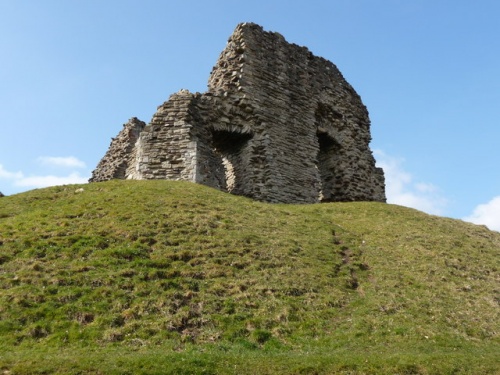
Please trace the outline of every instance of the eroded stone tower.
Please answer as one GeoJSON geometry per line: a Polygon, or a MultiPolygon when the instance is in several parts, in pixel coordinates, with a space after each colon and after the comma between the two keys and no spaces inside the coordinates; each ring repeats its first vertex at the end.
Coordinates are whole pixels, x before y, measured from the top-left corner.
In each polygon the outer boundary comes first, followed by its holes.
{"type": "Polygon", "coordinates": [[[377,167],[368,143],[371,139],[368,113],[359,96],[345,80],[334,64],[320,57],[314,56],[307,48],[288,43],[279,33],[266,32],[257,24],[245,23],[237,26],[210,75],[207,92],[202,94],[181,90],[160,106],[148,125],[135,118],[131,119],[112,142],[108,151],[94,171],[90,182],[114,179],[156,179],[185,180],[203,184],[225,191],[267,202],[308,203],[323,201],[386,201],[383,170],[377,167]]]}

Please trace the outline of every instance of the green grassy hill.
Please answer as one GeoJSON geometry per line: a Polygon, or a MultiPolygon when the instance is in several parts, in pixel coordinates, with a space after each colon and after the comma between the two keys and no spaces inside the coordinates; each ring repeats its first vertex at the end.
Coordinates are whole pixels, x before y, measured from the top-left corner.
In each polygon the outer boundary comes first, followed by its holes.
{"type": "Polygon", "coordinates": [[[336,203],[309,205],[279,205],[256,202],[190,183],[159,181],[116,181],[40,189],[0,199],[0,368],[4,373],[183,374],[197,373],[212,374],[387,374],[500,374],[499,315],[500,290],[499,279],[500,234],[472,224],[429,215],[408,208],[378,203],[336,203]]]}

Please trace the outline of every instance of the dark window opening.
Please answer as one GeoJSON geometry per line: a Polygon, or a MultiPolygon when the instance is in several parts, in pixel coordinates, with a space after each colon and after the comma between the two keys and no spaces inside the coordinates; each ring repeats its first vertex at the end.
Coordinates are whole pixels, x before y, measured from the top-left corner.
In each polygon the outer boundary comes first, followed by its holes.
{"type": "Polygon", "coordinates": [[[228,131],[219,130],[212,133],[213,139],[213,146],[216,152],[220,156],[225,175],[225,186],[221,187],[229,192],[236,194],[243,194],[243,188],[242,183],[244,170],[243,165],[244,150],[248,142],[252,137],[252,135],[247,133],[230,132],[228,131]]]}
{"type": "Polygon", "coordinates": [[[338,143],[326,133],[322,132],[317,132],[319,148],[317,158],[317,166],[320,177],[320,187],[318,199],[322,202],[335,201],[335,157],[338,151],[339,147],[338,143]]]}

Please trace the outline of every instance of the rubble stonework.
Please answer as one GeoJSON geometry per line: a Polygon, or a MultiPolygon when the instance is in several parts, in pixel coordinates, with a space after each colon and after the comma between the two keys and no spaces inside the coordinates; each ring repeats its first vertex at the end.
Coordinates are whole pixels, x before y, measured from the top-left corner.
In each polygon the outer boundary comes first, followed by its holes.
{"type": "Polygon", "coordinates": [[[127,177],[126,170],[133,160],[134,147],[140,135],[141,131],[145,128],[146,124],[134,117],[124,124],[122,130],[115,139],[113,137],[107,153],[101,160],[97,166],[90,181],[101,181],[113,179],[123,179],[127,177]]]}
{"type": "Polygon", "coordinates": [[[237,26],[209,76],[208,91],[202,94],[181,90],[160,106],[148,125],[134,118],[130,120],[112,142],[108,151],[92,174],[91,182],[108,180],[113,178],[186,180],[203,184],[225,191],[268,202],[307,203],[322,201],[386,201],[383,169],[377,168],[370,147],[370,122],[368,113],[359,96],[345,80],[335,65],[321,57],[314,56],[307,48],[288,43],[281,34],[265,31],[257,24],[245,23],[237,26]]]}

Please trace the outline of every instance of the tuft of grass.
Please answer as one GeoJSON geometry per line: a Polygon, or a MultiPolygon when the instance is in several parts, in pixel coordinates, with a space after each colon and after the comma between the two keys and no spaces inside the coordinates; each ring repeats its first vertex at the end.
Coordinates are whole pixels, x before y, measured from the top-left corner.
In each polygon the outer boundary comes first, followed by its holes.
{"type": "Polygon", "coordinates": [[[469,223],[428,215],[408,208],[372,202],[295,205],[267,204],[219,192],[203,186],[184,182],[155,181],[113,181],[102,183],[53,187],[1,198],[0,203],[0,369],[14,373],[233,373],[349,374],[381,373],[442,374],[494,373],[498,370],[499,272],[500,234],[469,223]]]}

